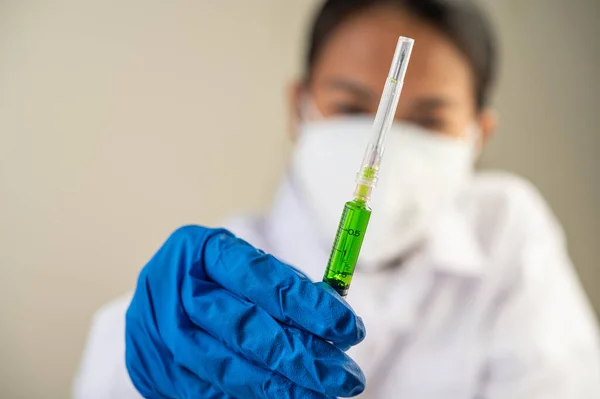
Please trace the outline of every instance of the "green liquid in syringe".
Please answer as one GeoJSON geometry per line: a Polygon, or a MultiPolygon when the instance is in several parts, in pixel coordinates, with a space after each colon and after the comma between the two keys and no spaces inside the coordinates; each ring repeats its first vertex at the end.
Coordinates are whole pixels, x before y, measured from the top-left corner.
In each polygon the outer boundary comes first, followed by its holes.
{"type": "Polygon", "coordinates": [[[361,247],[371,214],[371,210],[368,206],[366,202],[359,199],[355,199],[346,203],[343,212],[323,280],[338,292],[342,296],[346,296],[348,292],[361,247]]]}

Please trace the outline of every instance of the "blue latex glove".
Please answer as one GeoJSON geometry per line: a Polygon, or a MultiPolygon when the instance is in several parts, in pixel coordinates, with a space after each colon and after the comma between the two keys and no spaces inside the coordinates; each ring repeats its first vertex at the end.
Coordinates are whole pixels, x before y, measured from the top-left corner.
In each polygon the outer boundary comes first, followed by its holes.
{"type": "Polygon", "coordinates": [[[177,230],[143,269],[140,274],[135,293],[126,315],[126,364],[131,380],[141,394],[148,398],[286,398],[319,399],[335,396],[348,397],[357,395],[365,389],[365,378],[357,364],[342,351],[360,342],[366,336],[362,321],[337,294],[301,276],[291,268],[234,236],[226,230],[189,226],[177,230]]]}

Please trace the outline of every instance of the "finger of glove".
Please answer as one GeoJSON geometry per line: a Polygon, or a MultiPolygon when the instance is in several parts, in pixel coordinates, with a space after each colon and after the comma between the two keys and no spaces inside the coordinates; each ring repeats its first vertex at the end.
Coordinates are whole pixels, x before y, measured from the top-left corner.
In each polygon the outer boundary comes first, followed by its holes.
{"type": "Polygon", "coordinates": [[[314,391],[334,396],[348,396],[364,390],[365,378],[358,365],[337,347],[312,334],[279,323],[260,307],[236,296],[214,283],[187,279],[182,288],[182,299],[185,310],[193,323],[251,361],[283,375],[293,382],[314,391]]]}
{"type": "MultiPolygon", "coordinates": [[[[226,394],[206,381],[200,379],[192,373],[175,363],[169,345],[174,341],[165,329],[160,333],[155,322],[154,303],[149,295],[148,286],[145,280],[141,279],[138,289],[126,313],[125,344],[125,363],[131,381],[136,388],[145,398],[187,398],[236,399],[226,394]]],[[[177,318],[177,315],[185,315],[181,307],[180,311],[166,312],[171,317],[164,321],[164,325],[177,326],[183,323],[191,323],[186,319],[177,318]]]]}
{"type": "MultiPolygon", "coordinates": [[[[197,247],[202,249],[202,269],[209,278],[236,295],[258,305],[275,318],[288,324],[297,326],[337,345],[345,347],[355,345],[364,339],[365,329],[362,320],[339,298],[301,277],[288,266],[271,256],[263,253],[244,241],[236,238],[225,230],[213,230],[209,237],[197,247]]],[[[204,279],[195,266],[189,274],[193,277],[204,279]]],[[[192,235],[205,233],[188,231],[192,235]]]]}
{"type": "Polygon", "coordinates": [[[295,384],[286,378],[274,372],[263,368],[241,357],[204,331],[194,328],[185,328],[180,331],[177,347],[173,351],[173,355],[176,362],[190,371],[202,380],[208,381],[217,388],[231,396],[248,399],[322,399],[326,396],[295,384]]]}
{"type": "Polygon", "coordinates": [[[184,399],[195,399],[199,398],[208,399],[236,399],[236,398],[225,393],[215,386],[210,383],[199,378],[190,371],[183,367],[175,366],[176,381],[178,390],[181,393],[177,396],[184,399]]]}
{"type": "MultiPolygon", "coordinates": [[[[182,393],[179,397],[186,399],[238,399],[223,392],[213,385],[196,377],[192,372],[183,367],[178,367],[179,381],[185,381],[185,388],[182,389],[182,393]]],[[[324,397],[321,399],[338,399],[334,397],[324,397]]]]}

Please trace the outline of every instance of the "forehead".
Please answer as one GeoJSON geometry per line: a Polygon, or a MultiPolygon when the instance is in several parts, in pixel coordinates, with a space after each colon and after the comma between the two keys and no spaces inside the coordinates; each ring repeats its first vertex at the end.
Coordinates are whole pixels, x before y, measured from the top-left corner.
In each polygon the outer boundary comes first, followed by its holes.
{"type": "Polygon", "coordinates": [[[395,8],[387,7],[378,7],[359,13],[349,18],[338,26],[321,49],[313,69],[313,78],[317,80],[331,78],[346,78],[376,89],[381,90],[389,69],[399,35],[416,39],[407,74],[403,97],[413,94],[423,94],[460,91],[472,94],[473,77],[467,60],[459,50],[439,31],[407,13],[395,8]]]}

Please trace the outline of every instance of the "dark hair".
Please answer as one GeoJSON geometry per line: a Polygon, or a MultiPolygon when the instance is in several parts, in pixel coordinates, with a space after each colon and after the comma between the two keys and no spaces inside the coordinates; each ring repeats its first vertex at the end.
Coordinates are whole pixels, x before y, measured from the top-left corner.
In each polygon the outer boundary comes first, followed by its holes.
{"type": "Polygon", "coordinates": [[[396,6],[427,23],[445,34],[466,57],[470,64],[475,78],[476,102],[479,109],[487,105],[496,73],[497,54],[495,37],[492,27],[483,13],[472,1],[466,0],[326,0],[318,12],[312,26],[306,60],[306,77],[309,79],[316,60],[324,45],[336,28],[349,17],[372,7],[385,5],[396,6]]]}

